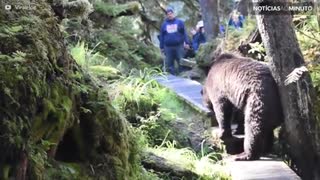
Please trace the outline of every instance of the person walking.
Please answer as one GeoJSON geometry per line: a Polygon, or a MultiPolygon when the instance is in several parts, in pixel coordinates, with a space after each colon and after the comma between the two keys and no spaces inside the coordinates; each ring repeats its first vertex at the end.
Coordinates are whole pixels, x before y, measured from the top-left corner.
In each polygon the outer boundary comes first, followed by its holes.
{"type": "Polygon", "coordinates": [[[180,61],[183,56],[185,46],[188,46],[189,42],[187,34],[184,23],[183,21],[175,17],[174,10],[170,7],[166,9],[166,15],[167,17],[163,23],[162,23],[160,31],[160,45],[161,53],[162,51],[165,55],[165,66],[167,71],[171,74],[176,75],[180,73],[181,71],[180,61]],[[175,68],[175,62],[176,60],[178,66],[177,71],[175,68]]]}

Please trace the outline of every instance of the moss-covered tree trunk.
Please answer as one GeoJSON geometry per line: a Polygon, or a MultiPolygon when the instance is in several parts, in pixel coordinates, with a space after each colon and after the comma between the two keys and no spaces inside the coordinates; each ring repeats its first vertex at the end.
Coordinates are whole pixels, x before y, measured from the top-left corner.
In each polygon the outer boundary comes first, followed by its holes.
{"type": "MultiPolygon", "coordinates": [[[[78,67],[68,53],[63,34],[59,25],[59,21],[48,1],[38,0],[34,5],[36,10],[22,10],[0,11],[0,128],[0,179],[76,179],[80,178],[131,179],[137,175],[137,148],[130,129],[125,119],[120,116],[110,104],[107,92],[98,88],[90,77],[78,67]],[[60,161],[76,163],[84,169],[76,172],[63,170],[65,165],[60,161]]],[[[28,5],[29,1],[20,0],[19,2],[28,5]]]]}
{"type": "MultiPolygon", "coordinates": [[[[292,24],[292,16],[287,14],[277,15],[270,15],[259,14],[257,17],[258,26],[264,44],[266,48],[267,55],[270,60],[273,73],[280,86],[280,91],[283,107],[285,119],[284,124],[284,136],[287,146],[287,150],[292,159],[299,169],[299,173],[303,179],[320,179],[320,166],[319,162],[320,154],[320,139],[319,124],[316,120],[313,108],[314,99],[315,101],[314,91],[311,80],[310,75],[306,72],[298,81],[285,86],[284,82],[288,74],[292,72],[294,69],[304,65],[304,60],[292,24]]],[[[268,1],[266,0],[261,3],[268,3],[268,1]]]]}

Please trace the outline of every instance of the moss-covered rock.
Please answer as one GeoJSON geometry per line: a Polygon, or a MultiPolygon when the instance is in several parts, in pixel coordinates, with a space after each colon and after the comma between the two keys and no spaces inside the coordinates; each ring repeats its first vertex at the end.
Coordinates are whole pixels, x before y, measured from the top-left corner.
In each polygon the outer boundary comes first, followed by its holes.
{"type": "Polygon", "coordinates": [[[208,67],[210,66],[212,62],[212,58],[215,56],[214,52],[219,49],[219,44],[221,47],[221,42],[223,41],[219,39],[215,39],[215,40],[206,43],[200,46],[199,50],[195,58],[196,58],[196,63],[197,61],[198,66],[203,67],[208,67]]]}

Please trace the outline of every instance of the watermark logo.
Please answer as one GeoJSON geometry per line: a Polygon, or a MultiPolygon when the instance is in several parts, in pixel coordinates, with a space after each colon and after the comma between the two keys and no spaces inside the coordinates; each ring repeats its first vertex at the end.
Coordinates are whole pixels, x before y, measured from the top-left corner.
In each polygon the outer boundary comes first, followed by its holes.
{"type": "Polygon", "coordinates": [[[254,12],[257,14],[272,15],[292,14],[307,13],[314,13],[316,9],[316,4],[313,2],[285,2],[276,0],[272,1],[263,1],[261,2],[258,0],[251,4],[252,10],[254,12]]]}
{"type": "Polygon", "coordinates": [[[35,0],[28,0],[24,1],[18,0],[0,0],[0,5],[1,5],[3,9],[4,6],[4,9],[8,11],[21,10],[36,10],[36,5],[34,1],[35,0]]]}
{"type": "Polygon", "coordinates": [[[5,5],[5,10],[9,11],[13,8],[12,7],[11,5],[5,5]]]}

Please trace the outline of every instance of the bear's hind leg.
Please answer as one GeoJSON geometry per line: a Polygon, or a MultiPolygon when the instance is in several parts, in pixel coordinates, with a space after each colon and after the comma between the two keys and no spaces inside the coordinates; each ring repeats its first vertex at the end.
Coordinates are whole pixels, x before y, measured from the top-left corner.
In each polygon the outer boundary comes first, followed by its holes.
{"type": "MultiPolygon", "coordinates": [[[[265,133],[263,128],[264,124],[263,123],[264,111],[260,108],[251,108],[255,106],[248,106],[244,115],[245,117],[245,129],[244,148],[244,152],[239,155],[234,159],[237,160],[254,160],[259,159],[259,158],[263,152],[263,147],[265,138],[264,137],[264,133],[265,133]]],[[[255,101],[252,102],[256,103],[255,101]]]]}
{"type": "Polygon", "coordinates": [[[245,131],[244,146],[244,152],[236,156],[235,160],[239,161],[244,160],[255,160],[260,158],[263,142],[262,144],[262,134],[260,133],[255,134],[255,132],[251,131],[252,129],[245,127],[245,131]]]}
{"type": "Polygon", "coordinates": [[[213,108],[215,115],[217,121],[219,125],[220,133],[219,137],[223,140],[232,137],[231,126],[232,107],[233,107],[229,100],[225,98],[219,98],[218,100],[213,102],[213,108]]]}

